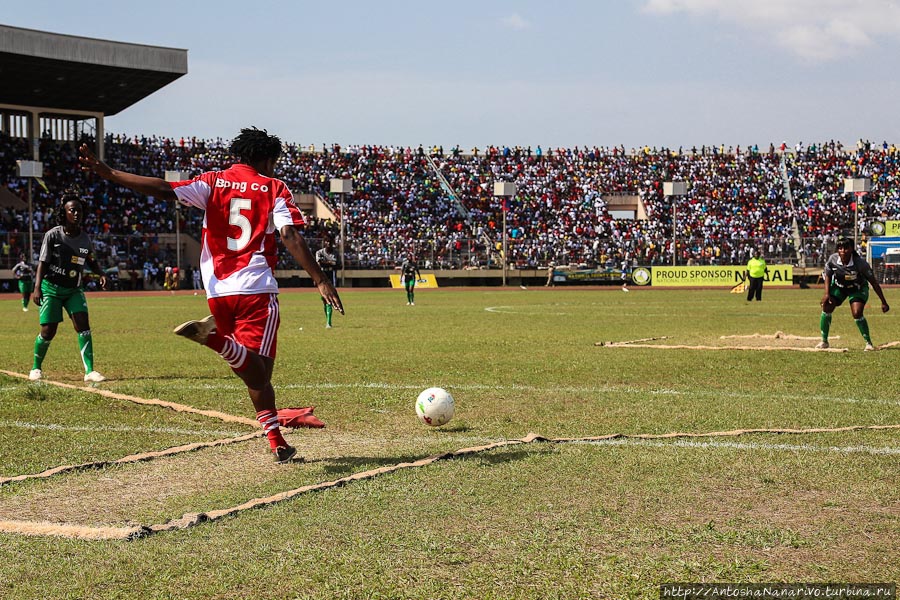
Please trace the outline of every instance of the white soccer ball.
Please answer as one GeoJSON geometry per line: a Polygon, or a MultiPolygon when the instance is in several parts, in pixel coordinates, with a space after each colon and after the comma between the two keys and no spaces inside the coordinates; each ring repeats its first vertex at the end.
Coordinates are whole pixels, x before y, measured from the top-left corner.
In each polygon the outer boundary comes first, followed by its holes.
{"type": "Polygon", "coordinates": [[[435,387],[426,389],[419,394],[415,406],[418,417],[422,422],[430,426],[442,426],[451,420],[454,414],[455,408],[454,398],[444,389],[435,387]]]}

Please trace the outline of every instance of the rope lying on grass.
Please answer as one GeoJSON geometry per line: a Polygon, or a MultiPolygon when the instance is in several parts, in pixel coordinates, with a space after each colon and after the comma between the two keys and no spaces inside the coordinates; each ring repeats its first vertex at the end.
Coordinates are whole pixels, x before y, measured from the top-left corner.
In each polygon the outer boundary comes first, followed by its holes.
{"type": "MultiPolygon", "coordinates": [[[[818,336],[799,336],[791,334],[786,334],[781,331],[776,331],[776,334],[762,334],[756,333],[748,335],[734,335],[720,336],[720,339],[782,339],[819,341],[822,337],[818,336]]],[[[831,336],[831,339],[840,339],[840,336],[831,336]]]]}
{"type": "Polygon", "coordinates": [[[134,454],[113,460],[89,462],[75,465],[64,465],[55,467],[36,474],[27,474],[10,477],[0,477],[0,486],[14,482],[19,482],[34,479],[42,479],[63,473],[104,468],[109,466],[141,462],[182,453],[195,451],[205,448],[221,446],[247,441],[265,435],[264,431],[255,432],[235,437],[219,439],[207,442],[200,442],[185,444],[161,450],[134,454]]]}
{"type": "MultiPolygon", "coordinates": [[[[594,346],[609,347],[618,347],[668,349],[707,350],[764,350],[768,351],[777,350],[812,352],[823,352],[842,353],[849,351],[845,348],[832,348],[822,349],[803,347],[766,346],[745,346],[727,345],[723,346],[697,345],[648,344],[643,342],[671,339],[667,336],[654,337],[623,341],[604,341],[596,342],[594,346]]],[[[757,334],[742,336],[720,336],[720,339],[739,338],[752,338],[810,340],[820,338],[806,338],[799,336],[789,335],[779,331],[773,335],[757,334]]],[[[878,349],[888,347],[895,343],[883,344],[878,349]]]]}
{"type": "Polygon", "coordinates": [[[520,439],[506,440],[485,445],[460,449],[409,462],[400,463],[354,474],[334,480],[304,486],[266,497],[252,499],[237,506],[200,513],[188,513],[179,518],[160,524],[119,527],[109,526],[95,527],[64,523],[17,521],[0,521],[0,532],[39,536],[54,536],[90,540],[136,540],[156,533],[186,529],[199,524],[218,520],[244,511],[271,505],[288,500],[303,494],[340,487],[349,483],[372,478],[404,469],[423,467],[439,461],[470,455],[508,446],[538,442],[551,443],[587,442],[616,439],[659,439],[717,437],[732,437],[750,434],[802,434],[843,432],[863,430],[881,430],[900,429],[900,425],[858,425],[834,428],[782,429],[742,429],[704,433],[674,432],[659,434],[626,434],[616,433],[599,436],[576,438],[548,438],[532,433],[520,439]]]}
{"type": "MultiPolygon", "coordinates": [[[[42,379],[41,383],[68,389],[97,394],[105,397],[132,402],[137,404],[157,406],[168,408],[177,412],[183,412],[197,414],[217,419],[225,422],[245,424],[256,428],[260,425],[256,420],[224,413],[219,411],[200,409],[178,403],[154,399],[148,399],[122,394],[115,393],[107,390],[88,386],[80,386],[42,379]]],[[[28,379],[27,375],[0,369],[0,373],[17,378],[28,379]]]]}
{"type": "Polygon", "coordinates": [[[670,349],[703,350],[763,350],[768,351],[779,350],[786,351],[819,352],[844,353],[850,351],[845,348],[829,348],[825,349],[771,346],[737,346],[733,345],[721,346],[699,345],[675,345],[624,343],[609,342],[596,344],[608,347],[616,347],[670,349]]]}

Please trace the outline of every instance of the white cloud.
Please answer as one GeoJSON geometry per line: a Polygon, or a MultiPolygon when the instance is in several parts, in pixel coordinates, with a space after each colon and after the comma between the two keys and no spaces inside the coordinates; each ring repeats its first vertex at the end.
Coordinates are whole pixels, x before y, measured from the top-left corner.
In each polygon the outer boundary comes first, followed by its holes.
{"type": "Polygon", "coordinates": [[[523,30],[530,29],[533,24],[517,13],[512,14],[502,18],[500,20],[501,25],[509,29],[520,31],[523,30]]]}
{"type": "Polygon", "coordinates": [[[900,4],[895,0],[644,0],[642,9],[645,13],[664,16],[683,13],[698,17],[715,17],[724,22],[732,23],[771,38],[777,44],[800,58],[812,61],[825,61],[852,56],[864,49],[875,45],[880,37],[900,39],[900,4]]]}

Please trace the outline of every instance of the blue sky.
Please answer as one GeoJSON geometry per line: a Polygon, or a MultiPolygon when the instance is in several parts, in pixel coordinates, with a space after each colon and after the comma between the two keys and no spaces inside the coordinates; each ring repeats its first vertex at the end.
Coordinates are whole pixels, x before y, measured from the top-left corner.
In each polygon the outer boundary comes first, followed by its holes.
{"type": "Polygon", "coordinates": [[[66,3],[46,0],[0,1],[3,24],[83,36],[189,49],[189,74],[107,121],[107,129],[115,132],[231,138],[242,125],[257,125],[296,143],[473,146],[492,144],[545,146],[604,145],[689,147],[702,144],[807,143],[836,139],[850,144],[859,138],[900,143],[900,80],[896,68],[900,54],[900,0],[731,0],[457,1],[449,3],[399,0],[324,2],[259,0],[251,3],[192,1],[66,3]]]}

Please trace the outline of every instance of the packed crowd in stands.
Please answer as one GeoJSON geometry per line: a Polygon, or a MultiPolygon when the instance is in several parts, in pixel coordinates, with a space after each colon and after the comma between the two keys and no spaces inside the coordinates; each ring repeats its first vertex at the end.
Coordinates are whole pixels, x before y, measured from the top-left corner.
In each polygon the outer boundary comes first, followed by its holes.
{"type": "MultiPolygon", "coordinates": [[[[518,194],[505,205],[510,262],[518,268],[540,268],[550,265],[606,266],[672,264],[673,201],[678,264],[744,264],[755,246],[768,261],[822,264],[836,236],[853,232],[853,200],[842,193],[844,178],[870,177],[873,189],[860,207],[861,229],[867,221],[895,219],[900,212],[900,153],[894,144],[861,142],[849,149],[836,142],[758,147],[643,148],[627,150],[623,147],[545,148],[493,147],[472,150],[378,146],[287,146],[277,171],[295,193],[319,194],[338,215],[341,203],[327,194],[330,178],[352,177],[355,192],[345,198],[346,265],[350,268],[393,268],[414,253],[425,268],[478,268],[494,265],[499,259],[504,204],[492,194],[494,181],[515,182],[518,194]],[[648,219],[625,218],[608,210],[608,201],[621,195],[641,198],[648,219]],[[662,193],[665,181],[688,181],[686,197],[667,197],[662,193]],[[436,176],[434,164],[450,188],[436,176]],[[792,199],[787,196],[785,176],[789,182],[792,199]]],[[[77,185],[90,203],[85,225],[92,234],[102,263],[153,277],[153,271],[175,262],[173,248],[159,242],[159,234],[176,231],[174,207],[84,175],[77,167],[76,145],[43,139],[39,148],[48,192],[35,184],[33,234],[37,245],[44,231],[55,224],[56,199],[63,188],[77,185]]],[[[108,135],[105,146],[107,163],[125,170],[160,176],[167,170],[187,171],[192,175],[229,166],[228,141],[108,135]]],[[[0,206],[1,269],[17,262],[28,227],[26,209],[0,206]]],[[[26,182],[15,175],[15,159],[30,157],[28,142],[0,134],[0,184],[24,199],[26,182]]],[[[315,251],[323,237],[338,238],[336,223],[312,219],[306,235],[315,251]]],[[[180,231],[199,239],[202,213],[189,209],[180,211],[180,231]]],[[[297,267],[285,252],[278,268],[297,267]]]]}

